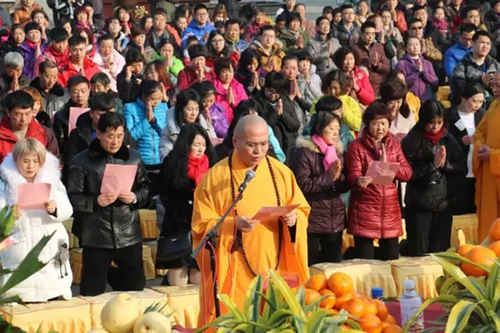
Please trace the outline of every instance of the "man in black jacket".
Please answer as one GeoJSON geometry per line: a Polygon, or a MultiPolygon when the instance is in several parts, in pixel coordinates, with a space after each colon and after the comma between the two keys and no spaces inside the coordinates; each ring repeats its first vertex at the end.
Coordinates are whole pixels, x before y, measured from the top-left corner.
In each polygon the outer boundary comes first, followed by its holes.
{"type": "Polygon", "coordinates": [[[78,237],[83,248],[81,294],[87,296],[97,295],[105,291],[107,278],[114,290],[143,290],[145,281],[142,259],[142,238],[138,210],[148,205],[150,197],[149,192],[149,182],[139,152],[124,145],[125,129],[125,121],[122,116],[113,112],[107,112],[100,117],[97,128],[97,137],[86,150],[77,155],[73,160],[68,172],[67,190],[74,209],[74,218],[73,231],[78,237]],[[130,192],[117,194],[109,193],[101,193],[101,184],[106,164],[137,165],[137,172],[130,192]],[[110,270],[111,260],[117,264],[118,269],[110,270]]]}

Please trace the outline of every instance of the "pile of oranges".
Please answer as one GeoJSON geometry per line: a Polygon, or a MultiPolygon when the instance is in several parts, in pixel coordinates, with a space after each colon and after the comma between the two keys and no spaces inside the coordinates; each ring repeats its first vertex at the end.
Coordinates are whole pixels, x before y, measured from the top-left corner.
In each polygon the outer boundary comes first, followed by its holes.
{"type": "Polygon", "coordinates": [[[396,323],[394,317],[389,314],[386,305],[381,301],[357,294],[354,289],[354,284],[352,278],[347,274],[340,272],[335,272],[327,279],[324,274],[318,274],[311,276],[305,285],[305,300],[306,304],[311,304],[323,296],[327,296],[320,304],[321,308],[334,315],[338,314],[339,310],[345,310],[357,321],[365,332],[372,333],[398,333],[403,331],[396,323]]]}
{"type": "MultiPolygon", "coordinates": [[[[494,221],[489,233],[489,245],[488,247],[477,245],[467,244],[463,244],[459,246],[457,253],[475,263],[484,265],[488,267],[492,267],[500,255],[500,218],[494,221]]],[[[487,275],[487,271],[468,263],[461,263],[461,269],[466,275],[478,277],[487,275]]]]}

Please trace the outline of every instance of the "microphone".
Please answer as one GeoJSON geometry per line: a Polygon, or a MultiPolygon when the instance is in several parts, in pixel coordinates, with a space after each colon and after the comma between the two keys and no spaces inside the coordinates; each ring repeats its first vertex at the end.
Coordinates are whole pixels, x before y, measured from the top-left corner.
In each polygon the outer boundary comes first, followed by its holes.
{"type": "Polygon", "coordinates": [[[242,193],[245,189],[248,184],[256,175],[255,171],[252,169],[251,169],[247,171],[246,174],[244,181],[242,183],[239,188],[239,192],[242,193]]]}

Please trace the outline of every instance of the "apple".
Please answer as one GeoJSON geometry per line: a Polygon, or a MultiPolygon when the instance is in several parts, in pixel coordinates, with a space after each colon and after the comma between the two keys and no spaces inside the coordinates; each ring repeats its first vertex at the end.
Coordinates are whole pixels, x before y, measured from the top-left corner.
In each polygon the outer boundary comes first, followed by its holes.
{"type": "Polygon", "coordinates": [[[104,328],[111,333],[128,333],[132,331],[134,324],[140,316],[142,311],[141,311],[138,300],[126,293],[120,293],[112,298],[106,303],[101,312],[101,321],[104,328]]]}

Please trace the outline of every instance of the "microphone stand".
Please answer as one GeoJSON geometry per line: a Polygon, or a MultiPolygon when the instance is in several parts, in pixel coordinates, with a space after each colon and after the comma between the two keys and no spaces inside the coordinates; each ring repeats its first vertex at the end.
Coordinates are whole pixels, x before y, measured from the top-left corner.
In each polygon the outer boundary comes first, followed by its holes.
{"type": "Polygon", "coordinates": [[[191,255],[194,260],[197,257],[202,248],[206,247],[210,254],[210,264],[212,273],[212,277],[214,285],[213,295],[216,313],[216,317],[219,317],[221,313],[219,301],[217,297],[218,296],[218,292],[216,274],[215,267],[216,269],[216,257],[214,241],[218,234],[218,230],[223,222],[236,205],[242,198],[243,191],[245,190],[246,186],[245,182],[241,185],[236,197],[233,201],[230,206],[225,212],[219,219],[216,224],[206,235],[191,255]],[[213,245],[208,247],[208,244],[213,245]]]}

